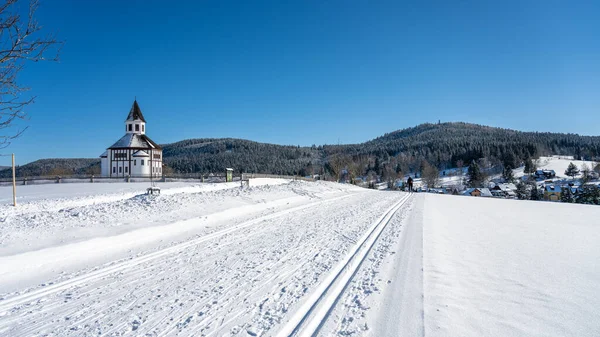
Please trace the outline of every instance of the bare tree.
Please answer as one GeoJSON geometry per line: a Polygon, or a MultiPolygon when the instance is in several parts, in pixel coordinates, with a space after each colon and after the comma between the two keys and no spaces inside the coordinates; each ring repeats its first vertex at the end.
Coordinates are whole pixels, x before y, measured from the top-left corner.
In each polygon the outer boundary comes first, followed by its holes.
{"type": "Polygon", "coordinates": [[[352,183],[354,184],[357,177],[362,175],[368,163],[368,158],[364,156],[359,156],[354,158],[348,157],[346,159],[347,162],[346,167],[350,178],[352,183]]]}
{"type": "Polygon", "coordinates": [[[341,179],[342,173],[344,169],[345,169],[349,162],[347,157],[345,155],[337,154],[332,157],[328,162],[330,169],[335,177],[338,183],[341,179]]]}
{"type": "Polygon", "coordinates": [[[40,36],[41,27],[34,18],[39,2],[38,0],[32,0],[28,2],[21,0],[5,0],[0,5],[0,37],[1,41],[0,52],[0,129],[5,129],[0,135],[0,148],[8,146],[11,140],[16,138],[22,134],[26,128],[15,131],[8,131],[15,120],[27,120],[27,114],[24,108],[33,103],[35,97],[24,97],[24,93],[30,89],[21,85],[17,81],[18,75],[27,62],[36,62],[44,60],[58,61],[58,53],[62,42],[58,42],[53,35],[40,36]]]}
{"type": "Polygon", "coordinates": [[[388,188],[392,189],[394,188],[397,177],[396,169],[394,163],[390,162],[384,164],[383,177],[383,178],[388,184],[388,188]]]}
{"type": "Polygon", "coordinates": [[[357,176],[361,176],[365,174],[367,167],[369,164],[369,160],[368,156],[363,155],[359,155],[355,160],[356,162],[358,171],[356,172],[357,176]]]}
{"type": "Polygon", "coordinates": [[[591,179],[591,173],[592,171],[588,165],[584,162],[581,167],[580,171],[582,175],[582,181],[584,184],[590,181],[591,179]]]}
{"type": "Polygon", "coordinates": [[[435,187],[439,182],[439,172],[437,168],[431,165],[427,162],[425,162],[423,170],[423,180],[426,184],[428,188],[435,188],[435,187]]]}

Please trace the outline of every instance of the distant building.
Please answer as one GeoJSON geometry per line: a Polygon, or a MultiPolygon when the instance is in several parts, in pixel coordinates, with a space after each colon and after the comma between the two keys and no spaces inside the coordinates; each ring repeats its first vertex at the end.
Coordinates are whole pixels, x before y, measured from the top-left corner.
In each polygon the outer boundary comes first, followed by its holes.
{"type": "Polygon", "coordinates": [[[494,196],[512,198],[516,197],[516,192],[517,188],[515,184],[511,183],[502,183],[498,184],[494,184],[496,185],[491,189],[491,191],[494,196]]]}
{"type": "Polygon", "coordinates": [[[480,197],[493,197],[492,193],[491,192],[488,188],[469,188],[462,194],[464,195],[480,197]]]}
{"type": "Polygon", "coordinates": [[[533,174],[538,178],[543,179],[551,179],[556,177],[556,174],[554,170],[535,170],[537,171],[533,174]]]}
{"type": "Polygon", "coordinates": [[[107,149],[101,156],[101,175],[104,177],[160,177],[162,174],[162,148],[150,139],[146,134],[146,121],[136,100],[134,100],[132,107],[125,121],[125,128],[126,134],[114,144],[107,149]]]}
{"type": "Polygon", "coordinates": [[[551,201],[560,201],[561,199],[562,188],[558,185],[546,185],[544,189],[544,200],[551,201]]]}

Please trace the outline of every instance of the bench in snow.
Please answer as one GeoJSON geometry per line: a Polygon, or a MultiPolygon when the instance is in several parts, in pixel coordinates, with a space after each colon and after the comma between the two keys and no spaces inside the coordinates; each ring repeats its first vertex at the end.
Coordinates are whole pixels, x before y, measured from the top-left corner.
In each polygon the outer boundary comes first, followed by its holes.
{"type": "Polygon", "coordinates": [[[147,194],[160,194],[160,188],[158,187],[151,187],[147,188],[147,194]]]}

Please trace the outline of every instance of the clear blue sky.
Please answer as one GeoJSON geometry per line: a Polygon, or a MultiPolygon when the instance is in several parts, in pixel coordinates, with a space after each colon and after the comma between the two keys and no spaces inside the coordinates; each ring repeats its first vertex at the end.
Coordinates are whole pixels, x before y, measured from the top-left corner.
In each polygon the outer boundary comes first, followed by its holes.
{"type": "Polygon", "coordinates": [[[45,0],[37,15],[46,32],[56,32],[65,43],[59,63],[30,63],[18,79],[38,98],[30,110],[29,130],[2,153],[15,152],[20,165],[41,158],[64,157],[97,157],[124,134],[123,122],[136,95],[147,121],[148,136],[160,144],[191,138],[212,137],[232,137],[272,143],[301,145],[363,142],[388,132],[426,122],[461,121],[525,130],[568,132],[599,136],[600,130],[600,1],[422,1],[411,4],[400,1],[74,1],[45,0]]]}

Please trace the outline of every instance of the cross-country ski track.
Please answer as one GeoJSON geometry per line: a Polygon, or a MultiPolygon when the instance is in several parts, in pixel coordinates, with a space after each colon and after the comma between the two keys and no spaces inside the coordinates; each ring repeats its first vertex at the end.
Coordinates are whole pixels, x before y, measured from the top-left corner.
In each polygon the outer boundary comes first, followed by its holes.
{"type": "Polygon", "coordinates": [[[300,336],[305,337],[313,336],[317,335],[320,328],[356,272],[371,249],[372,249],[382,232],[395,214],[409,199],[411,194],[405,196],[384,213],[369,229],[351,250],[347,256],[335,266],[326,279],[322,281],[312,294],[290,320],[281,330],[277,336],[282,337],[300,336]]]}

